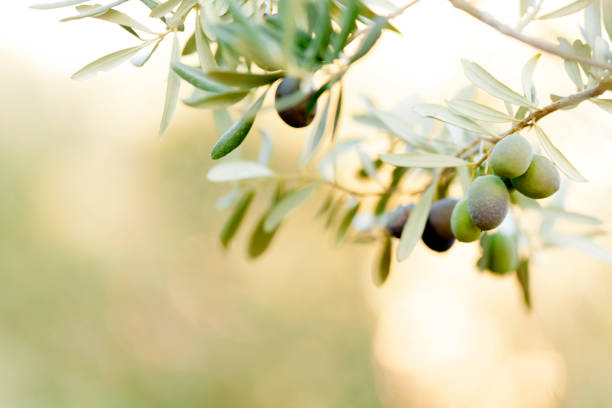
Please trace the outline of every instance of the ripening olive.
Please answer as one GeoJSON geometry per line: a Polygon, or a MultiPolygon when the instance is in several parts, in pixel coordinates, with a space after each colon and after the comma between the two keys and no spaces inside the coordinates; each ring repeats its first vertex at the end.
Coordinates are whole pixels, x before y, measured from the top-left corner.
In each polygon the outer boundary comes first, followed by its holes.
{"type": "Polygon", "coordinates": [[[412,203],[407,205],[403,205],[396,207],[393,211],[389,213],[387,217],[386,228],[390,235],[397,238],[400,238],[405,224],[409,216],[411,211],[414,206],[412,203]]]}
{"type": "Polygon", "coordinates": [[[451,215],[451,228],[454,236],[461,242],[472,242],[480,238],[482,232],[481,229],[476,226],[469,215],[467,207],[467,199],[464,198],[457,203],[451,215]]]}
{"type": "Polygon", "coordinates": [[[512,183],[517,190],[529,198],[539,199],[548,197],[556,192],[560,186],[560,176],[558,171],[549,159],[540,155],[535,154],[527,171],[519,177],[512,179],[512,183]]]}
{"type": "Polygon", "coordinates": [[[290,107],[283,109],[279,109],[278,106],[279,100],[292,95],[300,90],[300,82],[297,78],[286,77],[281,81],[276,90],[275,99],[277,106],[277,111],[282,120],[290,126],[297,128],[308,126],[314,118],[316,110],[316,101],[312,107],[309,107],[311,98],[307,97],[300,102],[290,107]]]}
{"type": "Polygon", "coordinates": [[[445,198],[434,203],[431,208],[429,215],[422,237],[423,242],[431,249],[438,252],[443,252],[448,250],[453,245],[455,238],[451,229],[451,215],[457,203],[457,199],[445,198]]]}
{"type": "Polygon", "coordinates": [[[510,236],[500,233],[495,233],[488,238],[488,241],[485,246],[486,254],[482,254],[486,259],[487,269],[496,274],[503,274],[514,271],[518,266],[519,261],[516,246],[513,240],[510,236]]]}
{"type": "Polygon", "coordinates": [[[533,155],[532,147],[526,139],[518,134],[512,134],[497,142],[491,153],[490,164],[493,171],[497,176],[508,178],[515,178],[525,173],[530,165],[533,155]]]}
{"type": "Polygon", "coordinates": [[[477,177],[469,187],[467,197],[467,207],[469,215],[474,224],[483,231],[490,230],[499,226],[507,214],[509,207],[509,196],[508,191],[503,181],[499,177],[492,175],[477,177]]]}

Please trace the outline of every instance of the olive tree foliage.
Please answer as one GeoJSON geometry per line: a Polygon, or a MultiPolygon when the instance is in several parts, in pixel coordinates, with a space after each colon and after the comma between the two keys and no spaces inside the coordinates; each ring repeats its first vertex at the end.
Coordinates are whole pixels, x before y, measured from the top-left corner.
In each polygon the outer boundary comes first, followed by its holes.
{"type": "Polygon", "coordinates": [[[218,210],[232,209],[220,235],[223,246],[228,247],[257,195],[269,204],[253,228],[248,245],[248,257],[258,258],[268,247],[284,220],[306,201],[321,200],[317,215],[326,229],[335,228],[335,241],[380,245],[375,281],[381,285],[390,274],[393,256],[399,261],[407,259],[422,237],[427,246],[438,252],[447,251],[455,241],[478,241],[483,253],[478,268],[502,275],[514,272],[529,307],[529,262],[534,252],[548,246],[569,246],[586,252],[611,265],[612,255],[591,240],[602,232],[595,217],[573,212],[563,207],[564,188],[545,204],[536,201],[559,190],[559,176],[581,183],[588,180],[573,166],[537,122],[547,115],[572,109],[587,101],[612,114],[612,99],[602,98],[605,92],[612,89],[612,0],[582,0],[561,2],[540,0],[519,0],[520,20],[512,27],[464,0],[449,0],[452,5],[485,24],[535,49],[536,55],[514,70],[522,79],[522,90],[511,89],[475,61],[462,60],[465,77],[473,84],[443,104],[419,104],[390,111],[382,110],[365,97],[365,109],[351,118],[373,128],[376,139],[338,137],[343,111],[343,78],[347,71],[376,45],[383,30],[398,32],[391,19],[410,9],[418,0],[399,6],[384,0],[117,0],[101,5],[89,0],[67,0],[33,5],[37,10],[76,6],[76,13],[62,21],[93,18],[110,22],[134,35],[141,44],[106,55],[80,69],[72,76],[79,79],[130,60],[138,68],[147,63],[164,40],[173,43],[160,134],[166,130],[179,99],[179,86],[190,85],[194,93],[182,102],[192,108],[212,110],[219,135],[210,157],[218,161],[207,174],[211,182],[228,184],[228,193],[216,201],[218,210]],[[311,126],[295,173],[282,175],[268,166],[274,144],[270,133],[256,126],[256,118],[276,85],[274,106],[282,120],[294,127],[311,126]],[[556,58],[577,90],[573,95],[540,95],[532,77],[542,52],[556,58]],[[582,38],[533,39],[522,32],[530,24],[554,24],[554,19],[577,13],[583,14],[582,38]],[[163,22],[164,30],[158,33],[118,9],[129,1],[150,9],[150,18],[163,22]],[[580,234],[562,236],[555,227],[558,219],[585,224],[580,234]],[[239,147],[248,137],[262,143],[258,157],[242,157],[239,147]],[[483,92],[497,99],[501,108],[476,102],[476,92],[483,92]],[[338,176],[352,162],[355,181],[348,186],[338,176]],[[539,226],[522,222],[524,216],[539,217],[539,226]],[[462,202],[449,198],[451,194],[467,196],[462,202]],[[185,23],[194,27],[194,32],[185,32],[185,23]],[[529,133],[534,145],[520,135],[529,133]]]}

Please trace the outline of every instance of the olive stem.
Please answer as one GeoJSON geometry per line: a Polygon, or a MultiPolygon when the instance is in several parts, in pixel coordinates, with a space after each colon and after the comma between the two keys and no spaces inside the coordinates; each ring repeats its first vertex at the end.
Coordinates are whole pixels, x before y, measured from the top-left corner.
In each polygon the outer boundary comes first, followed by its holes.
{"type": "Polygon", "coordinates": [[[606,79],[598,84],[597,86],[568,96],[560,99],[551,104],[544,107],[533,112],[509,130],[501,134],[501,138],[511,135],[526,127],[531,126],[544,117],[560,109],[574,105],[576,105],[584,101],[600,95],[608,90],[612,90],[612,79],[606,79]]]}
{"type": "Polygon", "coordinates": [[[464,0],[449,0],[454,7],[463,11],[495,29],[501,33],[524,43],[532,47],[559,57],[565,60],[569,60],[578,62],[607,70],[612,72],[612,64],[582,57],[559,49],[555,44],[545,41],[527,36],[520,31],[514,28],[502,23],[494,18],[490,13],[483,12],[464,0]]]}

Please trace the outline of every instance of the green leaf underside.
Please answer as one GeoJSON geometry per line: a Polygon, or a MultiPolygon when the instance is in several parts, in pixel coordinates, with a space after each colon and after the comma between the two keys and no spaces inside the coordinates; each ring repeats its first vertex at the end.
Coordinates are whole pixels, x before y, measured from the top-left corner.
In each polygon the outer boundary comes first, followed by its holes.
{"type": "Polygon", "coordinates": [[[275,205],[267,216],[264,225],[264,231],[269,232],[275,229],[286,216],[310,198],[314,190],[314,186],[309,186],[289,193],[285,196],[275,205]]]}
{"type": "Polygon", "coordinates": [[[375,281],[378,285],[384,284],[389,276],[392,262],[392,241],[390,236],[386,236],[378,262],[377,269],[377,275],[375,281]]]}
{"type": "Polygon", "coordinates": [[[280,72],[267,74],[258,74],[242,73],[227,71],[208,71],[206,76],[217,82],[231,87],[248,88],[258,87],[264,85],[272,83],[284,76],[284,73],[280,72]]]}
{"type": "Polygon", "coordinates": [[[536,18],[543,20],[544,19],[549,19],[562,17],[573,14],[585,8],[591,4],[594,0],[577,0],[561,8],[542,15],[536,18]]]}
{"type": "Polygon", "coordinates": [[[425,226],[436,190],[437,184],[437,177],[436,177],[422,195],[418,203],[413,208],[410,213],[410,215],[403,228],[397,252],[397,260],[401,262],[409,257],[421,237],[424,230],[425,226]]]}
{"type": "Polygon", "coordinates": [[[346,213],[341,222],[336,235],[336,244],[339,244],[341,242],[348,231],[350,226],[358,211],[361,203],[357,203],[357,204],[351,207],[346,213]]]}
{"type": "Polygon", "coordinates": [[[231,92],[196,95],[182,101],[187,105],[196,108],[207,109],[219,109],[231,106],[243,100],[250,92],[249,90],[240,90],[231,92]]]}
{"type": "Polygon", "coordinates": [[[250,161],[236,160],[217,164],[207,172],[207,179],[212,182],[224,182],[262,178],[268,178],[274,176],[274,172],[264,165],[260,163],[250,161]]]}
{"type": "Polygon", "coordinates": [[[183,64],[177,61],[172,64],[172,68],[179,76],[192,85],[199,89],[215,93],[222,93],[236,90],[226,86],[225,86],[213,80],[204,73],[201,69],[183,64]]]}
{"type": "Polygon", "coordinates": [[[236,205],[233,211],[225,225],[221,233],[221,240],[222,244],[226,249],[234,237],[240,225],[243,220],[250,205],[255,195],[255,191],[252,190],[244,195],[236,205]]]}
{"type": "Polygon", "coordinates": [[[143,44],[138,46],[132,47],[117,51],[102,57],[88,64],[72,75],[71,79],[84,79],[93,75],[101,71],[107,71],[119,65],[127,60],[143,48],[143,44]]]}
{"type": "Polygon", "coordinates": [[[231,126],[219,139],[214,146],[211,152],[211,158],[216,160],[228,154],[239,146],[245,139],[253,125],[257,114],[263,104],[266,93],[265,91],[242,117],[231,126]]]}
{"type": "Polygon", "coordinates": [[[177,105],[179,96],[180,86],[180,78],[171,68],[174,63],[179,60],[181,51],[179,42],[176,34],[173,38],[173,46],[171,56],[171,62],[169,71],[166,95],[159,133],[163,134],[168,127],[177,105]]]}
{"type": "Polygon", "coordinates": [[[523,106],[532,107],[531,103],[526,99],[496,79],[479,65],[473,62],[465,60],[462,60],[465,75],[471,82],[493,96],[514,104],[523,106]]]}
{"type": "Polygon", "coordinates": [[[561,152],[560,150],[556,148],[546,134],[539,126],[535,126],[536,134],[541,145],[549,157],[558,167],[565,174],[571,179],[577,182],[589,182],[569,161],[561,152]]]}

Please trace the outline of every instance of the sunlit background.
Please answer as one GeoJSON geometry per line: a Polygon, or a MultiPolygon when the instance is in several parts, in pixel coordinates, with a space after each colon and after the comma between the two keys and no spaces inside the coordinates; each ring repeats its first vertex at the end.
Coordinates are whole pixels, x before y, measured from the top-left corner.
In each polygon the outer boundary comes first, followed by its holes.
{"type": "MultiPolygon", "coordinates": [[[[26,0],[4,1],[0,38],[0,197],[0,406],[7,407],[492,407],[600,407],[612,405],[612,267],[572,250],[552,250],[538,254],[532,269],[533,313],[525,312],[516,281],[476,272],[477,245],[457,245],[448,254],[436,255],[421,245],[408,261],[395,265],[386,286],[376,289],[370,278],[378,247],[336,247],[320,222],[313,222],[314,202],[284,224],[268,253],[254,263],[246,260],[245,240],[269,198],[261,195],[238,238],[224,253],[217,237],[227,213],[217,213],[213,202],[228,189],[208,183],[204,175],[211,164],[208,154],[216,136],[210,113],[180,106],[169,130],[162,139],[157,136],[168,66],[168,43],[142,70],[126,65],[83,82],[68,79],[77,68],[106,53],[135,44],[132,36],[101,21],[57,22],[73,11],[45,12],[28,9],[26,0]]],[[[515,89],[520,89],[520,67],[535,51],[507,39],[457,11],[443,0],[423,0],[395,21],[405,35],[387,34],[373,53],[350,72],[346,85],[348,103],[341,136],[376,136],[368,129],[351,122],[349,115],[362,109],[361,94],[369,95],[386,109],[415,94],[426,102],[441,103],[467,84],[461,72],[460,57],[477,61],[515,89]]],[[[574,111],[557,113],[543,120],[542,126],[591,183],[569,186],[567,208],[601,217],[606,231],[611,223],[612,122],[608,114],[586,103],[574,111]]],[[[273,114],[266,114],[257,124],[270,129],[276,143],[272,166],[287,171],[296,162],[305,134],[281,125],[273,114]]],[[[574,90],[558,59],[545,56],[534,75],[543,101],[549,93],[568,94],[574,90]]],[[[528,29],[531,34],[553,38],[560,32],[577,39],[579,21],[572,17],[528,29]]],[[[513,24],[517,19],[518,1],[489,1],[478,4],[513,24]]],[[[248,143],[245,154],[256,154],[257,139],[248,143]]],[[[142,7],[137,3],[124,9],[143,16],[142,7]]],[[[604,236],[597,243],[612,249],[612,238],[604,236]]]]}

